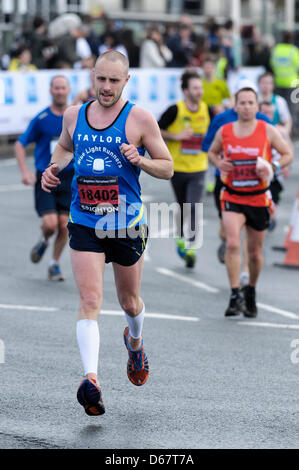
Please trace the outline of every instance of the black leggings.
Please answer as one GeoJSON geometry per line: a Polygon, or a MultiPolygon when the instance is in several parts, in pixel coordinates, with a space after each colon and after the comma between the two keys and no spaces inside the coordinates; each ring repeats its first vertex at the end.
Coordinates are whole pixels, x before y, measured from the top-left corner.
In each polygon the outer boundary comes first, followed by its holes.
{"type": "MultiPolygon", "coordinates": [[[[205,171],[193,173],[174,172],[174,175],[171,180],[172,185],[175,193],[176,199],[180,207],[180,233],[183,237],[183,226],[184,222],[183,215],[183,203],[191,203],[191,223],[190,228],[193,234],[196,230],[195,224],[196,220],[195,213],[196,215],[196,203],[202,202],[201,201],[204,187],[205,171]]],[[[194,241],[194,237],[189,241],[194,241]]]]}

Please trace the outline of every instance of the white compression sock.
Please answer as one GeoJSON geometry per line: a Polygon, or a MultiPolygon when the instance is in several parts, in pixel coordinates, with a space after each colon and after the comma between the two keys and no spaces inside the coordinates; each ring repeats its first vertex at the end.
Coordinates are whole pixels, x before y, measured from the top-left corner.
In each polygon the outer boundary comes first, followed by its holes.
{"type": "Polygon", "coordinates": [[[98,324],[97,320],[83,319],[77,322],[77,339],[84,370],[84,375],[89,373],[93,373],[97,374],[98,370],[98,361],[100,341],[100,337],[98,324]]]}
{"type": "Polygon", "coordinates": [[[145,306],[143,303],[143,307],[142,310],[137,316],[133,317],[129,316],[126,312],[125,315],[128,323],[129,329],[129,334],[133,339],[137,339],[141,336],[144,318],[145,310],[145,306]]]}

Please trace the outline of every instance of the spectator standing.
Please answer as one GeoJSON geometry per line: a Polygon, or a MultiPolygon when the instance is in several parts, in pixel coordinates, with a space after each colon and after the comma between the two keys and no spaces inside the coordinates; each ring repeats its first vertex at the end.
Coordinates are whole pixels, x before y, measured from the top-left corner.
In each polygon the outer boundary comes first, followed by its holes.
{"type": "Polygon", "coordinates": [[[120,41],[117,33],[115,32],[110,31],[105,34],[103,39],[103,43],[99,46],[98,54],[101,55],[106,52],[110,50],[113,50],[119,52],[128,58],[128,53],[125,47],[120,41]]]}
{"type": "Polygon", "coordinates": [[[140,46],[135,43],[133,30],[129,29],[124,29],[121,34],[121,42],[126,49],[128,56],[128,58],[131,68],[135,68],[139,67],[140,63],[140,46]]]}
{"type": "Polygon", "coordinates": [[[146,37],[141,46],[140,55],[140,68],[159,68],[166,67],[168,63],[172,60],[173,55],[169,48],[164,44],[164,40],[162,35],[158,27],[154,26],[148,29],[146,37]]]}
{"type": "Polygon", "coordinates": [[[267,102],[272,103],[274,112],[273,117],[273,124],[275,125],[279,124],[283,126],[289,135],[291,133],[292,125],[292,117],[286,100],[281,96],[274,93],[275,84],[274,83],[274,77],[272,73],[266,72],[260,76],[258,80],[259,92],[259,102],[267,102]]]}
{"type": "Polygon", "coordinates": [[[16,56],[12,58],[8,69],[10,71],[21,71],[23,72],[32,70],[36,70],[38,68],[33,64],[32,63],[32,57],[30,49],[25,45],[22,45],[15,51],[14,56],[16,56]]]}
{"type": "Polygon", "coordinates": [[[299,50],[293,43],[293,34],[289,31],[284,32],[282,42],[277,44],[274,48],[271,55],[271,64],[275,78],[276,92],[287,100],[293,119],[296,112],[296,104],[292,103],[291,96],[292,91],[298,86],[299,68],[299,50]]]}
{"type": "Polygon", "coordinates": [[[195,46],[192,40],[192,30],[189,24],[184,23],[180,23],[178,28],[178,32],[167,39],[166,43],[167,47],[172,51],[173,56],[168,66],[171,67],[183,68],[190,64],[192,56],[195,46]]]}

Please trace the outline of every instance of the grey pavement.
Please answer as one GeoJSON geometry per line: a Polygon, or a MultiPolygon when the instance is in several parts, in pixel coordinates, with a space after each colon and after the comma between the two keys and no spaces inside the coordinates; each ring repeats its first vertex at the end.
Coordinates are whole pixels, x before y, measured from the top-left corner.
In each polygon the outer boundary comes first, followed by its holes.
{"type": "MultiPolygon", "coordinates": [[[[299,337],[299,272],[272,267],[274,262],[283,260],[285,254],[272,251],[271,246],[283,244],[299,182],[299,161],[295,163],[278,211],[278,227],[267,235],[265,246],[265,263],[258,287],[259,316],[253,320],[238,318],[230,320],[223,317],[228,302],[229,290],[225,267],[218,262],[216,251],[219,244],[217,216],[212,196],[204,196],[204,243],[199,252],[198,262],[193,271],[187,270],[176,254],[174,239],[149,239],[143,276],[142,293],[148,315],[144,324],[144,341],[152,372],[144,387],[134,387],[126,377],[127,352],[123,344],[122,333],[126,324],[117,302],[111,266],[107,266],[105,274],[103,312],[99,320],[101,335],[100,360],[100,375],[106,414],[100,417],[88,417],[76,400],[76,390],[82,378],[82,368],[75,335],[78,296],[72,275],[67,248],[64,253],[61,264],[67,280],[58,284],[47,281],[47,268],[51,255],[50,247],[39,264],[33,265],[29,259],[29,252],[39,235],[39,221],[33,209],[33,191],[21,186],[18,170],[13,160],[1,159],[0,164],[0,209],[1,231],[0,284],[0,338],[5,344],[5,362],[0,365],[0,448],[31,449],[54,448],[135,449],[298,448],[298,428],[299,408],[298,387],[299,365],[291,361],[292,342],[299,337]]],[[[143,174],[141,179],[145,201],[170,203],[174,200],[169,182],[158,180],[143,174]]]]}

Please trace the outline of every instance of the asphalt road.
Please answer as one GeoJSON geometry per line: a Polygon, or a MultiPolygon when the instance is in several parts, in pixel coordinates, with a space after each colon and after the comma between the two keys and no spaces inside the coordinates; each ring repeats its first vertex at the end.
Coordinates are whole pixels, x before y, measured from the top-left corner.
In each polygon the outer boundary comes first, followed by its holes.
{"type": "MultiPolygon", "coordinates": [[[[47,280],[47,267],[51,254],[50,248],[39,265],[33,265],[29,259],[29,252],[39,235],[39,222],[33,208],[33,192],[21,185],[18,170],[13,160],[1,159],[0,164],[0,217],[1,223],[0,296],[0,449],[83,448],[107,449],[298,448],[298,425],[299,409],[298,386],[299,364],[291,360],[291,354],[297,358],[293,343],[299,336],[299,272],[273,267],[273,262],[283,260],[284,254],[272,251],[271,246],[283,244],[299,180],[299,161],[295,162],[278,214],[278,227],[267,235],[265,246],[265,263],[258,287],[259,316],[253,320],[242,318],[231,320],[223,318],[228,301],[229,291],[225,267],[219,263],[216,254],[218,243],[218,221],[211,196],[206,196],[204,202],[204,240],[195,270],[187,270],[176,254],[174,240],[167,238],[150,240],[147,248],[142,287],[142,296],[146,305],[147,316],[144,325],[144,340],[151,370],[150,379],[144,387],[134,387],[126,377],[127,356],[122,337],[125,319],[117,302],[111,265],[106,268],[103,311],[99,320],[101,335],[100,360],[100,376],[106,412],[102,417],[88,417],[76,400],[76,390],[82,378],[82,370],[75,333],[78,296],[72,276],[67,248],[61,262],[67,281],[53,284],[47,280]]],[[[142,184],[147,206],[152,202],[173,202],[173,195],[169,183],[142,175],[142,184]]]]}

